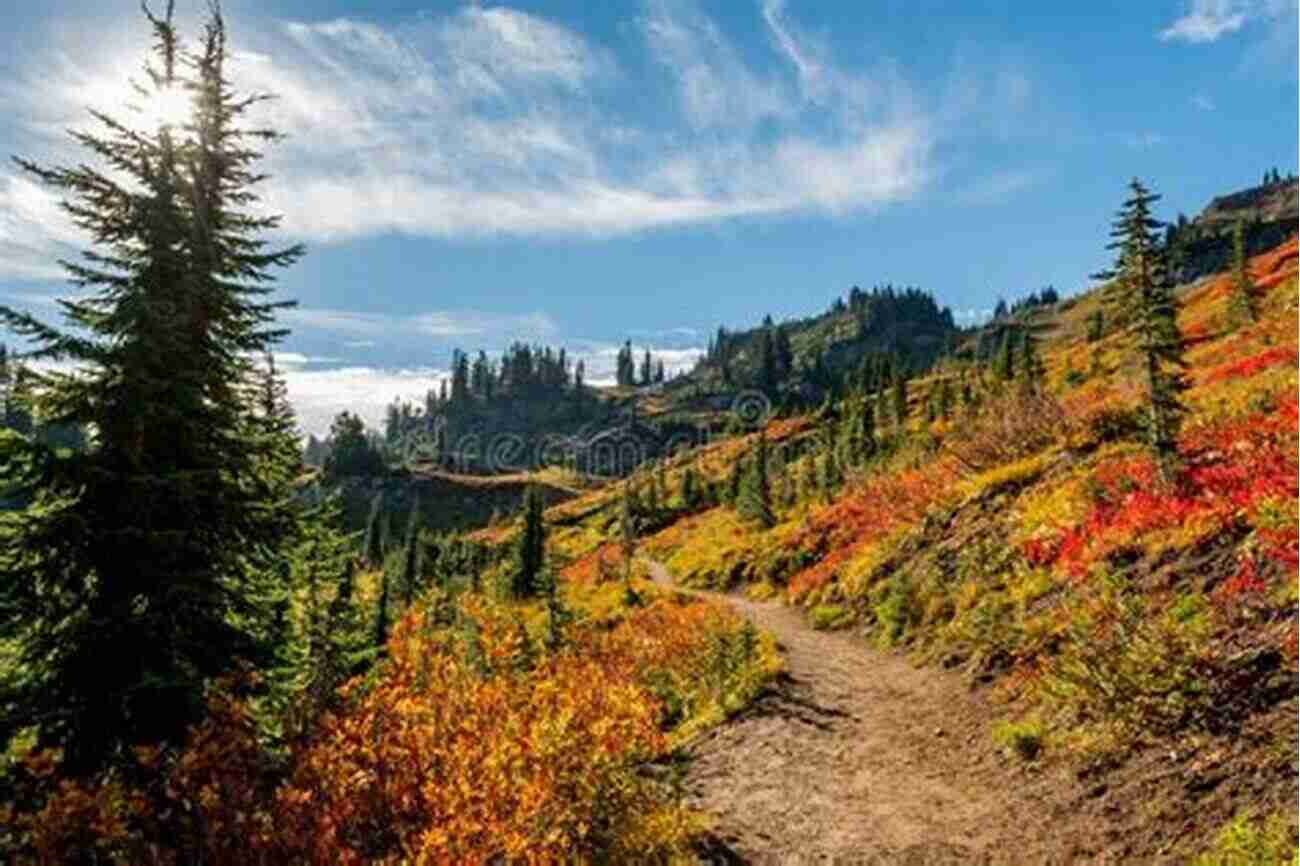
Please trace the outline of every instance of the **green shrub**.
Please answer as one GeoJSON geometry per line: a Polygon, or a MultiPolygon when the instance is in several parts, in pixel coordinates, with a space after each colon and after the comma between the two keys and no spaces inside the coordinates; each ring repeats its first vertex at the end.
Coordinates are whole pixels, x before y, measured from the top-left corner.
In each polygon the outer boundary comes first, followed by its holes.
{"type": "Polygon", "coordinates": [[[995,724],[992,734],[994,741],[1028,761],[1034,760],[1042,751],[1044,733],[1042,724],[1036,720],[1025,720],[1018,722],[1005,721],[995,724]]]}
{"type": "Polygon", "coordinates": [[[1293,826],[1281,815],[1275,815],[1265,821],[1255,822],[1249,813],[1242,813],[1222,828],[1209,849],[1192,861],[1191,866],[1284,866],[1288,864],[1300,864],[1300,855],[1297,851],[1296,834],[1293,826]]]}
{"type": "Polygon", "coordinates": [[[811,624],[815,630],[832,630],[846,626],[851,618],[851,613],[841,605],[833,604],[821,604],[813,608],[810,613],[811,624]]]}
{"type": "Polygon", "coordinates": [[[915,604],[910,583],[900,575],[896,575],[881,587],[880,599],[872,608],[880,628],[880,638],[883,644],[891,645],[899,641],[907,630],[919,620],[919,611],[915,604]]]}
{"type": "Polygon", "coordinates": [[[1085,614],[1081,611],[1073,618],[1059,653],[1048,660],[1041,683],[1044,697],[1072,710],[1081,719],[1112,723],[1132,733],[1177,731],[1204,718],[1212,701],[1197,673],[1204,669],[1204,641],[1199,639],[1199,630],[1179,621],[1177,615],[1150,616],[1140,596],[1124,586],[1121,578],[1108,577],[1104,588],[1085,614]]]}

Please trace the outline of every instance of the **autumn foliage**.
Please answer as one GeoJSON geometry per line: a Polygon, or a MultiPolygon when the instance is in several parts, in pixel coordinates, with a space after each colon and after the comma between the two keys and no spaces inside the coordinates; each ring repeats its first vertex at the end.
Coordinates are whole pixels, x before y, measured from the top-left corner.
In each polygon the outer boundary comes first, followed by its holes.
{"type": "Polygon", "coordinates": [[[133,765],[91,780],[58,779],[56,756],[42,751],[24,761],[18,795],[0,811],[0,849],[14,863],[263,864],[658,862],[683,849],[697,825],[673,796],[641,768],[664,754],[677,729],[753,692],[773,670],[773,657],[734,615],[707,603],[656,602],[631,613],[613,629],[577,627],[559,651],[543,651],[525,628],[516,607],[480,596],[468,596],[454,608],[453,622],[432,622],[447,613],[419,607],[400,621],[388,643],[388,660],[374,676],[346,684],[340,709],[326,715],[284,756],[266,752],[248,705],[224,688],[213,692],[209,716],[177,754],[140,750],[133,765]]]}

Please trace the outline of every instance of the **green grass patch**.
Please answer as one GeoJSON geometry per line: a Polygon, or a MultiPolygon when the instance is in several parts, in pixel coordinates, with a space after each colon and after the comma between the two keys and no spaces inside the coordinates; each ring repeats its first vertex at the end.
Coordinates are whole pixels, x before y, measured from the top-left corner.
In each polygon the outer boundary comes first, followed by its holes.
{"type": "Polygon", "coordinates": [[[1295,827],[1280,814],[1258,822],[1247,812],[1239,815],[1221,829],[1209,849],[1193,860],[1190,866],[1283,866],[1300,864],[1300,855],[1297,851],[1295,827]]]}
{"type": "Polygon", "coordinates": [[[812,608],[809,615],[813,628],[819,630],[835,630],[849,625],[853,617],[849,610],[840,605],[834,604],[821,604],[812,608]]]}
{"type": "Polygon", "coordinates": [[[1034,719],[1027,719],[1018,722],[1006,721],[997,723],[992,730],[992,735],[995,742],[1027,761],[1035,760],[1042,752],[1044,740],[1044,729],[1042,723],[1034,719]]]}

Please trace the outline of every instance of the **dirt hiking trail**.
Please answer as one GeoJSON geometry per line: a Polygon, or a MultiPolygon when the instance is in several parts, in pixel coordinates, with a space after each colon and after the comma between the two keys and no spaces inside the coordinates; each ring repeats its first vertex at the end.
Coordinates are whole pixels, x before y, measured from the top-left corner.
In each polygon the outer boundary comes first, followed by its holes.
{"type": "MultiPolygon", "coordinates": [[[[704,863],[801,864],[963,864],[1011,864],[1015,866],[1143,862],[1135,859],[1113,860],[1098,855],[1115,840],[1098,838],[1100,828],[1075,807],[1086,795],[1072,773],[1041,770],[999,752],[988,731],[996,710],[956,674],[914,666],[899,656],[873,649],[851,634],[813,631],[796,610],[778,603],[758,603],[736,596],[692,592],[721,601],[775,635],[786,662],[786,673],[741,714],[690,744],[686,789],[689,804],[717,818],[713,835],[702,857],[704,863]]],[[[648,563],[655,582],[671,587],[671,576],[661,564],[648,563]]]]}

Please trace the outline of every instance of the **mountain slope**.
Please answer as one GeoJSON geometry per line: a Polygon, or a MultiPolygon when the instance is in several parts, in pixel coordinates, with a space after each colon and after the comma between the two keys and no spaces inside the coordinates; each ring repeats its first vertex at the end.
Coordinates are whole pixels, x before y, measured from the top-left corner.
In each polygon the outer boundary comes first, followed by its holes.
{"type": "MultiPolygon", "coordinates": [[[[1005,723],[982,733],[1008,744],[1008,761],[1083,774],[1095,789],[1099,849],[1123,861],[1182,862],[1241,810],[1287,813],[1294,796],[1297,559],[1296,242],[1292,240],[1250,262],[1259,321],[1235,327],[1229,310],[1230,274],[1216,275],[1180,289],[1179,325],[1188,346],[1190,414],[1179,445],[1188,468],[1185,488],[1162,493],[1140,435],[1141,379],[1124,330],[1089,334],[1099,298],[1093,293],[1029,312],[1045,369],[1043,395],[1029,397],[956,359],[905,387],[906,421],[878,412],[875,456],[854,462],[847,446],[855,406],[768,426],[775,524],[768,529],[742,516],[728,500],[735,466],[756,452],[757,434],[719,441],[633,477],[645,551],[686,585],[736,589],[797,604],[815,627],[846,629],[861,639],[961,671],[1005,704],[1005,723]],[[955,398],[947,417],[926,415],[943,387],[962,394],[969,385],[971,400],[955,398]],[[687,471],[710,493],[689,505],[680,492],[687,471]],[[825,478],[830,453],[836,453],[841,480],[825,478]],[[653,486],[658,507],[644,505],[653,486]]],[[[572,563],[566,574],[589,574],[613,542],[618,492],[601,491],[554,509],[556,552],[572,563]]]]}

